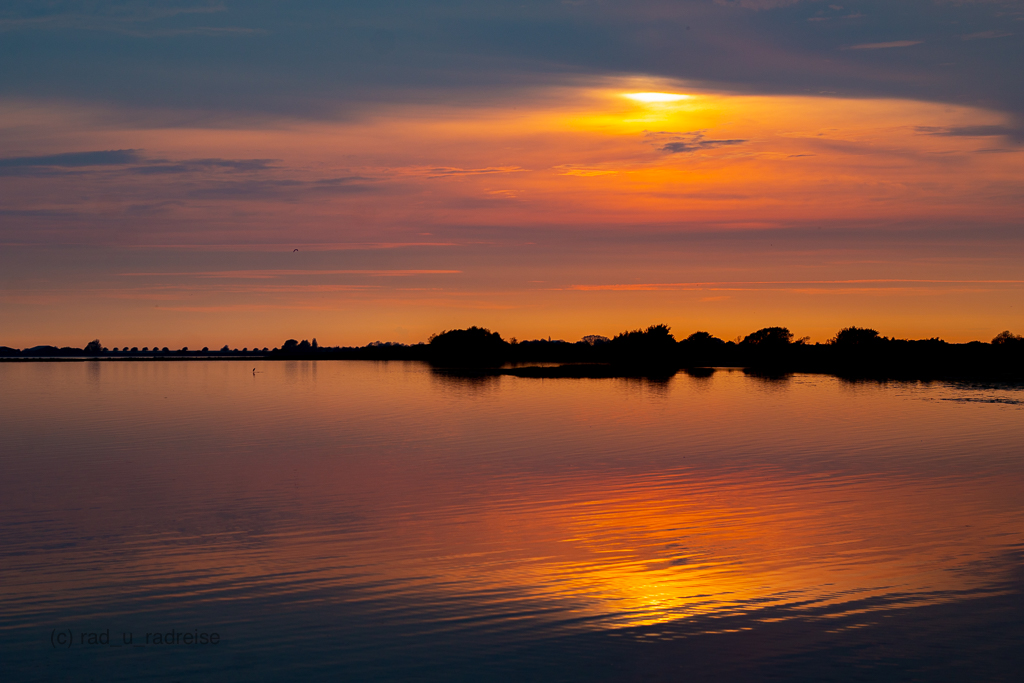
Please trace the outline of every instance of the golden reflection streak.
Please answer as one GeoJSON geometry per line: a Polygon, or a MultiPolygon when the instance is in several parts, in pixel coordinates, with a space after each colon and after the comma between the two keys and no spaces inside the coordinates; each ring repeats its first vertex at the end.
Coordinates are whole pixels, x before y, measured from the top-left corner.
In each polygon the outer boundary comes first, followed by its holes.
{"type": "MultiPolygon", "coordinates": [[[[994,501],[1013,497],[1016,484],[990,479],[971,491],[958,490],[955,482],[862,478],[787,477],[728,475],[711,479],[685,474],[644,479],[516,481],[514,495],[463,511],[437,508],[432,495],[386,512],[374,524],[387,533],[330,531],[321,525],[278,531],[238,547],[230,534],[205,539],[199,546],[178,543],[171,532],[163,545],[143,537],[123,563],[121,576],[160,574],[159,566],[177,577],[195,575],[193,595],[216,595],[205,579],[212,575],[237,587],[260,584],[266,575],[295,575],[294,581],[260,589],[284,594],[320,587],[386,582],[388,594],[471,595],[481,602],[476,609],[499,608],[511,592],[515,600],[558,606],[560,613],[588,617],[588,628],[650,625],[698,615],[741,613],[761,607],[807,601],[822,606],[877,596],[899,595],[902,604],[940,602],[944,593],[985,589],[985,578],[957,570],[998,556],[1007,537],[1019,536],[1020,518],[978,515],[994,501]]],[[[308,480],[302,486],[308,496],[324,496],[324,484],[308,480]]],[[[90,586],[65,577],[86,599],[90,586]]],[[[12,571],[12,589],[20,583],[12,571]]]]}
{"type": "Polygon", "coordinates": [[[80,542],[46,547],[45,558],[12,550],[4,574],[11,612],[38,610],[39,585],[47,585],[46,601],[96,604],[167,579],[169,589],[214,600],[233,600],[224,590],[300,596],[318,589],[354,588],[359,599],[389,598],[409,603],[460,599],[475,610],[495,613],[539,605],[590,619],[588,627],[659,623],[698,614],[725,614],[805,601],[828,606],[879,595],[917,604],[953,599],[965,591],[985,591],[1016,566],[1005,554],[1021,544],[1024,525],[1017,448],[1020,424],[1001,408],[953,405],[960,391],[936,386],[914,397],[912,386],[858,386],[802,375],[789,382],[761,382],[732,373],[670,383],[508,381],[447,383],[415,364],[264,363],[259,378],[241,384],[234,363],[185,365],[153,363],[73,367],[67,383],[47,381],[55,366],[18,364],[5,369],[15,397],[5,408],[23,435],[63,444],[114,438],[116,443],[161,443],[184,437],[206,447],[199,458],[186,448],[138,464],[65,454],[59,470],[32,454],[12,469],[64,477],[45,498],[30,487],[12,487],[4,502],[13,512],[10,524],[61,518],[60,533],[80,542]],[[731,463],[730,454],[765,448],[779,466],[731,463]],[[116,574],[104,572],[111,538],[125,539],[116,574]],[[60,435],[46,434],[53,413],[64,415],[60,435]],[[590,471],[580,460],[602,455],[607,466],[590,471]],[[710,450],[717,455],[687,466],[689,454],[710,450]],[[391,429],[403,429],[399,444],[381,436],[391,429]],[[791,448],[805,448],[802,458],[786,460],[791,448]],[[54,513],[55,500],[74,514],[54,513]],[[301,442],[309,431],[324,437],[301,442]]]}

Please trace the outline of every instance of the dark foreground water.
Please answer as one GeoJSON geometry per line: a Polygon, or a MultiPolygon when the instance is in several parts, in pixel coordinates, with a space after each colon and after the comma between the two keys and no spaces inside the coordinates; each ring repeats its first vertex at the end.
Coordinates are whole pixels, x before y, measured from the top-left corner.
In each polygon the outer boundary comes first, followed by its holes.
{"type": "Polygon", "coordinates": [[[319,362],[243,363],[228,362],[0,363],[0,679],[7,681],[317,681],[502,681],[1019,680],[1024,666],[1024,391],[1015,387],[903,383],[849,383],[823,375],[761,380],[733,370],[659,383],[635,380],[462,379],[440,375],[417,363],[319,362]]]}

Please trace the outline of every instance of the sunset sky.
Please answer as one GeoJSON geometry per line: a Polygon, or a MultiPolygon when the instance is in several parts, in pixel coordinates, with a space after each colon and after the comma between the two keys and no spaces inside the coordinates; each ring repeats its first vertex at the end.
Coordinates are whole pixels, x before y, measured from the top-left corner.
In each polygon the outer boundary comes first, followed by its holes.
{"type": "Polygon", "coordinates": [[[772,324],[823,342],[845,325],[871,326],[887,336],[987,341],[1004,328],[1024,334],[1024,8],[1022,0],[837,0],[571,0],[391,2],[140,0],[99,1],[27,0],[0,8],[0,345],[82,345],[96,337],[111,346],[274,347],[288,337],[317,338],[321,345],[422,341],[443,329],[482,324],[508,337],[576,339],[664,322],[681,338],[702,329],[728,340],[772,324]]]}

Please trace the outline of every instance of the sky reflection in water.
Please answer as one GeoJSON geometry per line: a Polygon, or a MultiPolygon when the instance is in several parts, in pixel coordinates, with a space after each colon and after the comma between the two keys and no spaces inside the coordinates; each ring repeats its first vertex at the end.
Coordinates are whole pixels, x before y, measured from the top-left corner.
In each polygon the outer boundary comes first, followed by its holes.
{"type": "Polygon", "coordinates": [[[819,631],[871,627],[884,613],[1005,597],[1014,590],[1024,529],[1022,392],[1012,387],[850,383],[820,375],[769,381],[726,370],[704,378],[681,374],[666,383],[624,380],[457,379],[415,363],[260,363],[255,376],[243,363],[124,363],[1,364],[3,425],[0,626],[7,664],[20,680],[99,672],[103,676],[283,678],[288,672],[366,680],[470,678],[489,662],[539,659],[538,669],[557,677],[599,658],[604,646],[587,641],[541,654],[537,644],[612,632],[650,639],[724,629],[721,619],[744,619],[737,630],[814,617],[819,631]],[[173,627],[220,630],[225,644],[214,652],[50,650],[52,628],[153,631],[173,627]]]}

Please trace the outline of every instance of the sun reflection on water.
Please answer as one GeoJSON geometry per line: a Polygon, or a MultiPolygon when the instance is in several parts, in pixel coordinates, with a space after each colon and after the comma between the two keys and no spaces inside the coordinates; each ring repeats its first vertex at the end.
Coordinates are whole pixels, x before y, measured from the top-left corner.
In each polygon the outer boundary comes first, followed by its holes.
{"type": "Polygon", "coordinates": [[[258,599],[299,606],[307,601],[431,631],[477,627],[507,631],[543,623],[569,631],[653,625],[700,617],[828,607],[838,614],[855,614],[869,598],[887,606],[934,604],[989,591],[1009,570],[1002,558],[1024,542],[1019,489],[1024,477],[1014,455],[1022,431],[1017,405],[955,402],[962,389],[842,385],[833,379],[807,377],[771,383],[728,372],[696,378],[681,375],[655,388],[639,381],[546,381],[506,378],[467,391],[415,364],[268,364],[241,385],[230,363],[173,365],[3,367],[11,386],[21,386],[24,402],[3,406],[16,420],[4,466],[5,612],[12,623],[43,622],[56,610],[128,611],[155,599],[226,605],[258,599]],[[69,414],[61,433],[35,432],[43,404],[69,414]],[[106,572],[115,543],[117,573],[106,572]]]}

